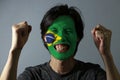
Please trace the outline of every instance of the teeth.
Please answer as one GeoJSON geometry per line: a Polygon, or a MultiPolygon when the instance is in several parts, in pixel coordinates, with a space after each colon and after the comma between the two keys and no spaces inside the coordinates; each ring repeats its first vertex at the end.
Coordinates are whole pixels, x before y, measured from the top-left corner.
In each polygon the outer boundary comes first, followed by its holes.
{"type": "Polygon", "coordinates": [[[60,44],[59,44],[55,46],[56,50],[59,52],[64,52],[68,50],[68,45],[60,44]]]}
{"type": "Polygon", "coordinates": [[[56,49],[59,50],[64,50],[66,48],[64,47],[60,46],[62,47],[57,46],[56,49]]]}

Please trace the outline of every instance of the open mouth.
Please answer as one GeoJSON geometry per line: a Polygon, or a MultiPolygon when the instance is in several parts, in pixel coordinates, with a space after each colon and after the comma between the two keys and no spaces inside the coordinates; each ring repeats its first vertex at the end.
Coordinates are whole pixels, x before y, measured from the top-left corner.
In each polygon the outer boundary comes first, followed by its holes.
{"type": "Polygon", "coordinates": [[[58,51],[60,53],[61,53],[65,52],[69,50],[69,45],[67,44],[57,44],[54,46],[57,52],[58,51]]]}

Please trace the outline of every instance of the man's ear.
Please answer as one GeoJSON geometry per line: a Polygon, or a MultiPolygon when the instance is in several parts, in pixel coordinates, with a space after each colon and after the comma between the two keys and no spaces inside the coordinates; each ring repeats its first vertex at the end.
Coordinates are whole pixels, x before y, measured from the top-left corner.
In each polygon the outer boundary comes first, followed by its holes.
{"type": "Polygon", "coordinates": [[[42,36],[44,37],[42,37],[44,42],[46,42],[45,37],[45,35],[42,36]]]}
{"type": "Polygon", "coordinates": [[[45,40],[45,35],[42,36],[42,37],[44,45],[46,48],[47,49],[48,49],[47,44],[45,40]]]}
{"type": "Polygon", "coordinates": [[[41,37],[44,43],[45,41],[45,34],[41,36],[41,37]]]}
{"type": "Polygon", "coordinates": [[[80,38],[77,38],[77,43],[81,42],[80,41],[80,38]]]}

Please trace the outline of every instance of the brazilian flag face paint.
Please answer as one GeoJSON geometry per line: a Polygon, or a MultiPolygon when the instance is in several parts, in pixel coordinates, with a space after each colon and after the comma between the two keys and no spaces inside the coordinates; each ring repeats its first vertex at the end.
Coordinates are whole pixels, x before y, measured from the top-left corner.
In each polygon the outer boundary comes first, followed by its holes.
{"type": "Polygon", "coordinates": [[[74,22],[72,18],[68,16],[62,16],[58,17],[48,29],[48,31],[46,33],[45,37],[45,41],[48,47],[48,49],[51,55],[60,60],[64,60],[70,58],[72,55],[73,57],[74,52],[75,52],[77,40],[77,36],[75,28],[75,26],[74,22]]]}

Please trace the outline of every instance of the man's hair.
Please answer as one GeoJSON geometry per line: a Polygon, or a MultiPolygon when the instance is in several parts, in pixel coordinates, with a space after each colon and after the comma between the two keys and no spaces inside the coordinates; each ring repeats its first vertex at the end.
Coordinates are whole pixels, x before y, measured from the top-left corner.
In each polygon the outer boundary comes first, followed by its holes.
{"type": "Polygon", "coordinates": [[[41,31],[41,35],[43,36],[41,36],[44,42],[44,36],[50,25],[52,25],[52,24],[56,18],[59,18],[57,17],[65,15],[69,16],[74,20],[76,32],[77,32],[78,42],[79,43],[83,37],[83,34],[84,26],[80,13],[76,10],[79,10],[75,7],[68,7],[68,5],[64,4],[66,5],[58,5],[54,7],[49,10],[48,11],[44,16],[40,25],[41,27],[40,26],[41,31]]]}

